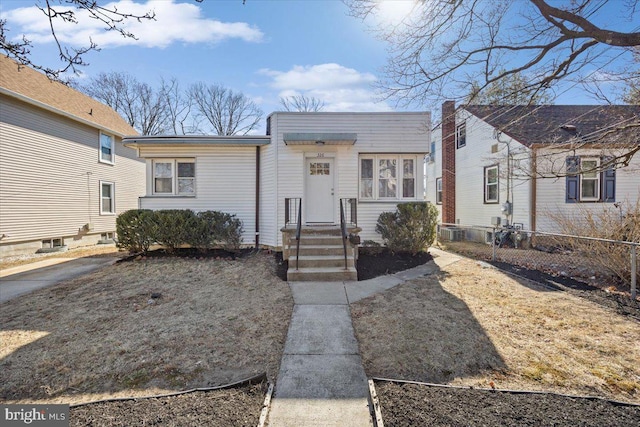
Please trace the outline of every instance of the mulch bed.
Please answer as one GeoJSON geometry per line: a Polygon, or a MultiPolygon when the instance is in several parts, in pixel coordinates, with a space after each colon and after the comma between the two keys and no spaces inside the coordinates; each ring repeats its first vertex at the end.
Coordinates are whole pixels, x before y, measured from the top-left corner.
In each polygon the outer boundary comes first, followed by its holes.
{"type": "Polygon", "coordinates": [[[257,426],[259,419],[267,388],[266,382],[237,388],[207,391],[201,391],[168,397],[113,401],[90,404],[71,408],[70,415],[70,426],[95,426],[124,427],[140,425],[185,426],[205,426],[217,427],[240,426],[257,426]]]}
{"type": "Polygon", "coordinates": [[[401,384],[389,382],[376,382],[376,390],[380,400],[384,425],[388,427],[399,426],[552,426],[560,427],[568,426],[625,426],[640,425],[640,406],[616,403],[599,399],[575,398],[551,394],[518,393],[469,389],[447,388],[413,384],[401,384]]]}
{"type": "Polygon", "coordinates": [[[634,300],[629,296],[619,292],[615,292],[593,286],[566,276],[553,275],[537,270],[528,269],[515,265],[498,261],[488,261],[489,264],[493,265],[502,270],[534,281],[551,288],[568,292],[572,294],[586,299],[614,310],[619,314],[632,317],[640,321],[640,300],[634,300]]]}
{"type": "Polygon", "coordinates": [[[406,252],[399,252],[393,253],[387,248],[377,248],[373,249],[365,248],[360,248],[359,251],[357,264],[358,276],[358,280],[365,280],[374,278],[383,275],[390,274],[405,270],[424,264],[433,258],[428,252],[421,252],[414,255],[406,252]]]}

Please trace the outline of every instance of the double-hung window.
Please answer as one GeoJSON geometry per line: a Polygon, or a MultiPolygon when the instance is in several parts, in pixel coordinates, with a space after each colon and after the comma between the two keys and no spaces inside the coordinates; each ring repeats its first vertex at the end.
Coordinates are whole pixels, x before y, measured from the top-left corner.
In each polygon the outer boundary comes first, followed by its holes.
{"type": "Polygon", "coordinates": [[[153,194],[158,195],[186,195],[188,196],[195,195],[195,161],[192,159],[164,159],[153,161],[153,194]]]}
{"type": "Polygon", "coordinates": [[[100,214],[115,214],[115,183],[111,182],[100,181],[100,214]]]}
{"type": "Polygon", "coordinates": [[[463,121],[463,122],[456,126],[455,135],[456,146],[458,149],[463,147],[466,146],[466,122],[463,121]]]}
{"type": "Polygon", "coordinates": [[[417,155],[378,154],[380,155],[363,155],[360,159],[360,169],[359,173],[360,181],[360,187],[359,192],[361,200],[389,200],[412,199],[416,198],[417,187],[416,183],[417,175],[417,155]]]}
{"type": "Polygon", "coordinates": [[[484,203],[499,203],[499,194],[498,165],[493,166],[485,167],[484,170],[484,203]]]}
{"type": "Polygon", "coordinates": [[[99,160],[100,162],[112,164],[115,162],[114,139],[111,135],[100,133],[100,139],[99,160]]]}
{"type": "Polygon", "coordinates": [[[566,203],[591,202],[615,202],[616,175],[616,171],[614,167],[609,165],[610,159],[606,157],[602,158],[589,156],[571,156],[566,159],[566,203]]]}
{"type": "Polygon", "coordinates": [[[436,204],[442,204],[442,194],[443,196],[442,187],[442,178],[436,178],[436,204]]]}
{"type": "Polygon", "coordinates": [[[598,158],[586,158],[581,160],[580,165],[581,174],[580,175],[580,199],[584,201],[598,201],[600,198],[599,189],[600,191],[600,175],[598,171],[599,165],[600,163],[598,158]]]}

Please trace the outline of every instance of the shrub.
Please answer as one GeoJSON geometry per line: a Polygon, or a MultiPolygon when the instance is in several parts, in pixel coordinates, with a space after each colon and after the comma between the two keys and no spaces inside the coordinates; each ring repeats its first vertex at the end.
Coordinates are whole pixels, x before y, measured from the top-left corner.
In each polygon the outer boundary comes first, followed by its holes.
{"type": "Polygon", "coordinates": [[[154,212],[150,210],[144,210],[134,209],[121,213],[116,220],[117,248],[125,249],[132,253],[146,252],[155,240],[155,230],[156,224],[154,220],[154,212]]]}
{"type": "Polygon", "coordinates": [[[242,222],[234,215],[216,211],[204,211],[197,214],[190,210],[131,210],[120,215],[117,219],[118,247],[128,250],[133,253],[147,251],[152,243],[157,243],[164,246],[169,252],[173,252],[179,247],[186,244],[204,251],[218,247],[234,253],[239,249],[242,242],[242,222]]]}
{"type": "MultiPolygon", "coordinates": [[[[561,234],[633,242],[640,242],[640,200],[634,204],[626,203],[605,204],[601,206],[580,207],[575,213],[570,213],[554,211],[546,214],[559,226],[561,234]]],[[[615,275],[630,285],[631,279],[630,245],[628,245],[573,238],[559,238],[561,245],[579,253],[588,258],[595,265],[615,275]]]]}
{"type": "Polygon", "coordinates": [[[399,203],[395,212],[384,212],[379,216],[376,227],[376,232],[380,233],[387,246],[393,252],[409,252],[413,254],[423,251],[431,245],[435,239],[438,213],[436,207],[427,202],[399,203]]]}
{"type": "Polygon", "coordinates": [[[159,210],[154,212],[154,218],[157,226],[156,230],[155,239],[157,243],[164,246],[168,252],[172,252],[179,247],[190,242],[195,228],[197,228],[197,218],[194,212],[190,210],[159,210]]]}
{"type": "Polygon", "coordinates": [[[238,250],[242,241],[242,224],[240,220],[233,215],[227,213],[216,211],[205,211],[197,213],[197,220],[191,234],[191,238],[189,242],[192,246],[204,251],[216,247],[221,247],[227,251],[234,252],[238,250]]]}

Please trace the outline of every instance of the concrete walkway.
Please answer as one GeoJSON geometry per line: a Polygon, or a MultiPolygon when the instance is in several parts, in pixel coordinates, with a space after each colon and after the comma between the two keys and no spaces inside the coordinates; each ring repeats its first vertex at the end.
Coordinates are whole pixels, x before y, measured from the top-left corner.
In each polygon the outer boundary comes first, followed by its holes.
{"type": "Polygon", "coordinates": [[[457,261],[460,257],[435,249],[429,249],[435,260],[409,270],[360,282],[290,282],[294,303],[294,307],[270,413],[268,425],[272,427],[322,426],[326,427],[339,426],[368,427],[373,425],[368,403],[368,386],[350,316],[349,304],[391,288],[408,280],[435,273],[442,267],[457,261]]]}
{"type": "Polygon", "coordinates": [[[88,258],[63,258],[49,259],[9,269],[2,270],[0,278],[0,303],[7,301],[24,294],[84,275],[116,262],[118,258],[110,257],[100,257],[88,258]]]}

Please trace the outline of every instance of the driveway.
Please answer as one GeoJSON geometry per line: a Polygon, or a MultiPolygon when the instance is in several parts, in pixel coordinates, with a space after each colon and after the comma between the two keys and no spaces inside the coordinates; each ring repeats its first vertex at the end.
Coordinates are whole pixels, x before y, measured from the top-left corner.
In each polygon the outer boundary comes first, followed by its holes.
{"type": "Polygon", "coordinates": [[[94,258],[86,258],[46,260],[23,266],[1,271],[0,284],[0,303],[2,303],[35,290],[51,286],[97,270],[105,266],[115,263],[118,259],[111,257],[98,257],[94,258]],[[56,262],[55,264],[51,265],[52,262],[56,262]]]}

